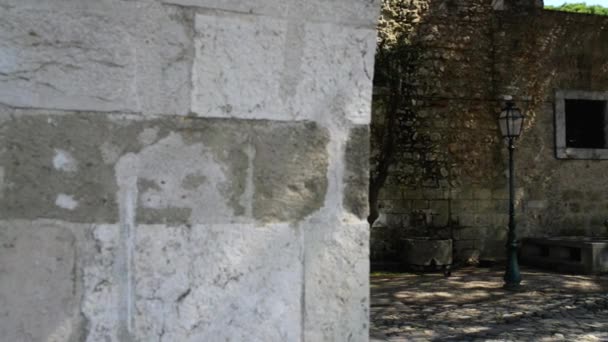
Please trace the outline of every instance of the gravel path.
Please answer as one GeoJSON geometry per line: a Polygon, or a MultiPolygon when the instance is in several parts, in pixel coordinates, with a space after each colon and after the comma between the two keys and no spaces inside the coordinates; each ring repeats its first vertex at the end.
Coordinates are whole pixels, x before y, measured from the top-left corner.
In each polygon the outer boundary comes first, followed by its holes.
{"type": "Polygon", "coordinates": [[[371,278],[371,342],[386,341],[608,341],[608,277],[563,275],[528,269],[522,270],[522,289],[516,293],[502,290],[502,269],[468,268],[453,272],[449,279],[439,274],[373,274],[371,278]]]}

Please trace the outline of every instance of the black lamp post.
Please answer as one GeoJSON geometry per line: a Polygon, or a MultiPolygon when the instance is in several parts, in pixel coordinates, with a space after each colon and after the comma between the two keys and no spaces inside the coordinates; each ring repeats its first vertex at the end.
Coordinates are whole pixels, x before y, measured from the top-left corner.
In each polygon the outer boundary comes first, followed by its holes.
{"type": "Polygon", "coordinates": [[[514,144],[514,140],[519,137],[522,131],[524,120],[524,116],[519,108],[516,107],[514,102],[509,98],[506,102],[506,106],[502,111],[499,118],[499,124],[502,136],[507,139],[508,143],[509,157],[509,223],[508,238],[506,247],[507,253],[507,265],[504,277],[505,284],[504,288],[517,288],[521,281],[521,276],[519,270],[517,255],[518,244],[515,230],[516,228],[514,214],[514,164],[513,160],[514,144]]]}

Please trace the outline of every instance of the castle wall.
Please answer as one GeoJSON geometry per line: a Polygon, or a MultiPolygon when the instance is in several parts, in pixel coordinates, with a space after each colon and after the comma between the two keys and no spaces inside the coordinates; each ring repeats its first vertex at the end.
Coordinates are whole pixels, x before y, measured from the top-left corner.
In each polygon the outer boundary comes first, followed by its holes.
{"type": "Polygon", "coordinates": [[[279,1],[151,0],[55,1],[1,0],[0,5],[0,281],[0,339],[10,341],[324,341],[368,340],[368,260],[367,187],[370,111],[378,3],[374,1],[279,1]]]}
{"type": "MultiPolygon", "coordinates": [[[[412,86],[399,105],[393,125],[395,137],[394,155],[378,197],[380,216],[372,230],[372,257],[377,260],[397,257],[399,245],[391,242],[407,236],[453,237],[456,255],[460,261],[503,258],[508,218],[507,151],[498,129],[497,120],[505,95],[513,95],[516,102],[529,116],[516,150],[516,213],[520,237],[572,234],[595,235],[605,233],[604,222],[607,197],[602,185],[608,181],[603,160],[558,160],[555,153],[554,118],[555,94],[557,90],[607,91],[608,85],[606,17],[545,11],[532,4],[527,7],[505,6],[497,10],[495,4],[485,1],[410,1],[406,11],[415,19],[406,24],[409,37],[405,49],[413,55],[406,63],[412,67],[405,75],[412,86]]],[[[372,127],[372,171],[377,170],[383,157],[378,148],[389,125],[391,92],[389,83],[377,78],[374,115],[372,127]]]]}

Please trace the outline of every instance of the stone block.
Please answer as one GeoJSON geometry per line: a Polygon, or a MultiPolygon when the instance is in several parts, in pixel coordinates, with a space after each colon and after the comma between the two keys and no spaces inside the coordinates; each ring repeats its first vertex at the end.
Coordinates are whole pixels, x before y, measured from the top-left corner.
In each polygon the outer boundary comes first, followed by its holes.
{"type": "Polygon", "coordinates": [[[162,225],[141,225],[136,228],[135,249],[133,258],[135,274],[133,282],[137,290],[134,298],[135,314],[132,318],[134,322],[133,332],[139,339],[146,340],[158,339],[164,336],[169,339],[187,341],[191,323],[190,311],[184,310],[184,302],[192,292],[190,274],[192,268],[190,244],[191,232],[186,226],[170,227],[162,225]],[[185,318],[180,321],[178,317],[183,314],[185,318]]]}
{"type": "Polygon", "coordinates": [[[509,217],[508,216],[507,209],[503,211],[498,212],[500,213],[488,214],[488,216],[490,219],[490,225],[499,231],[505,231],[508,224],[509,217]]]}
{"type": "Polygon", "coordinates": [[[496,10],[500,11],[505,10],[505,0],[492,0],[492,6],[494,10],[496,10]]]}
{"type": "Polygon", "coordinates": [[[451,205],[452,211],[454,216],[457,216],[465,214],[472,213],[476,211],[476,201],[470,200],[453,200],[451,201],[451,205]]]}
{"type": "Polygon", "coordinates": [[[509,230],[507,226],[506,221],[505,224],[499,227],[487,227],[485,230],[485,235],[488,240],[508,241],[507,240],[507,234],[509,230]]]}
{"type": "Polygon", "coordinates": [[[454,249],[458,251],[463,250],[475,250],[473,249],[479,250],[481,247],[479,241],[480,241],[478,236],[474,238],[470,239],[454,239],[453,242],[454,249]]]}
{"type": "Polygon", "coordinates": [[[314,0],[312,1],[293,1],[291,7],[291,12],[306,18],[310,18],[315,21],[328,21],[330,22],[363,25],[373,29],[378,19],[380,0],[338,0],[332,1],[314,0]]]}
{"type": "Polygon", "coordinates": [[[328,186],[327,173],[330,157],[327,152],[329,137],[327,130],[312,122],[273,123],[261,122],[254,125],[255,129],[249,134],[249,138],[253,143],[254,154],[252,175],[254,186],[253,203],[252,207],[253,217],[259,221],[268,222],[289,221],[293,222],[301,220],[324,207],[328,186]]]}
{"type": "Polygon", "coordinates": [[[508,189],[504,188],[506,189],[494,189],[492,192],[492,197],[493,199],[508,200],[509,198],[509,194],[508,189]]]}
{"type": "Polygon", "coordinates": [[[182,321],[178,320],[184,307],[180,307],[192,290],[192,286],[189,272],[192,268],[190,253],[190,230],[185,227],[169,227],[162,225],[152,225],[148,226],[137,226],[134,259],[135,278],[133,282],[136,290],[135,307],[135,335],[142,340],[151,340],[163,335],[170,340],[188,340],[187,336],[188,332],[186,318],[182,321]]]}
{"type": "Polygon", "coordinates": [[[471,214],[467,213],[468,214],[459,214],[461,215],[455,214],[455,215],[458,219],[459,224],[465,227],[477,227],[482,226],[489,223],[491,221],[490,220],[487,216],[487,215],[472,213],[471,214]]]}
{"type": "Polygon", "coordinates": [[[24,115],[11,120],[6,120],[0,129],[0,145],[6,147],[0,151],[0,165],[4,165],[5,193],[0,199],[0,216],[7,218],[49,218],[80,222],[116,222],[118,218],[118,206],[115,200],[117,188],[112,165],[104,163],[100,147],[106,140],[112,142],[120,154],[133,147],[128,141],[129,137],[136,134],[138,125],[118,127],[102,115],[49,116],[45,115],[24,115]]]}
{"type": "Polygon", "coordinates": [[[561,272],[592,274],[600,274],[608,271],[608,259],[606,253],[608,242],[605,238],[592,238],[581,236],[572,236],[568,237],[542,238],[528,238],[522,240],[521,257],[522,262],[528,265],[551,269],[561,272]]]}
{"type": "Polygon", "coordinates": [[[350,224],[339,222],[311,222],[304,226],[305,238],[304,268],[305,274],[305,300],[304,341],[339,341],[347,338],[353,341],[367,341],[369,334],[368,317],[369,311],[369,226],[366,222],[350,224]]]}
{"type": "Polygon", "coordinates": [[[509,201],[507,200],[496,200],[494,204],[494,210],[498,213],[508,213],[509,207],[509,201]]]}
{"type": "Polygon", "coordinates": [[[142,6],[135,2],[125,2],[109,1],[85,4],[74,0],[66,0],[58,2],[37,2],[27,1],[0,9],[0,17],[5,18],[0,25],[0,102],[13,106],[74,110],[140,112],[158,114],[186,114],[189,110],[189,85],[191,59],[189,29],[189,20],[179,8],[167,8],[154,3],[148,3],[142,6]]]}
{"type": "Polygon", "coordinates": [[[403,198],[410,199],[425,199],[425,197],[422,190],[420,189],[405,189],[403,192],[403,198]]]}
{"type": "Polygon", "coordinates": [[[374,226],[389,227],[393,228],[396,227],[403,227],[409,225],[410,217],[408,214],[398,213],[393,214],[391,213],[387,213],[381,212],[379,218],[374,222],[374,226]]]}
{"type": "Polygon", "coordinates": [[[232,12],[240,12],[244,14],[249,14],[266,15],[276,17],[286,17],[288,14],[290,1],[280,0],[255,0],[251,1],[231,0],[160,0],[166,4],[172,4],[182,6],[188,6],[221,10],[232,12]]]}
{"type": "Polygon", "coordinates": [[[83,289],[83,298],[80,310],[86,322],[86,337],[80,341],[115,341],[126,340],[129,336],[128,324],[130,295],[133,289],[129,286],[132,273],[128,271],[129,258],[126,246],[127,240],[121,240],[122,234],[120,226],[116,225],[95,225],[87,232],[88,236],[85,255],[87,255],[82,267],[83,289]]]}
{"type": "Polygon", "coordinates": [[[448,197],[448,192],[442,189],[438,188],[439,189],[424,189],[422,193],[423,198],[425,199],[432,200],[438,200],[447,199],[448,197]]]}
{"type": "Polygon", "coordinates": [[[239,221],[286,221],[301,220],[323,206],[327,189],[328,136],[325,130],[312,123],[229,121],[206,119],[185,119],[178,117],[149,120],[133,120],[95,113],[79,113],[67,115],[23,115],[0,126],[0,145],[8,147],[0,151],[0,164],[3,168],[4,194],[0,199],[0,216],[11,218],[54,218],[77,222],[115,223],[119,218],[119,193],[130,194],[138,221],[145,223],[166,222],[170,223],[207,222],[219,223],[239,221]]]}
{"type": "Polygon", "coordinates": [[[486,227],[459,227],[453,229],[453,235],[455,240],[462,240],[483,239],[486,237],[486,227]]]}
{"type": "Polygon", "coordinates": [[[368,124],[370,120],[373,66],[374,62],[372,51],[375,47],[375,30],[327,24],[307,24],[297,29],[287,25],[287,20],[254,16],[240,17],[197,14],[196,19],[195,57],[193,77],[192,110],[197,116],[208,117],[284,120],[305,120],[328,121],[328,113],[339,114],[357,124],[368,124]],[[216,41],[223,41],[219,46],[216,41]]]}
{"type": "Polygon", "coordinates": [[[454,188],[453,190],[452,188],[450,193],[453,199],[472,199],[474,198],[473,194],[473,190],[470,188],[454,188]]]}
{"type": "Polygon", "coordinates": [[[506,259],[506,249],[505,245],[506,241],[497,239],[492,237],[488,237],[487,239],[480,241],[481,246],[480,247],[480,260],[501,261],[506,259]]]}
{"type": "Polygon", "coordinates": [[[100,22],[93,16],[74,13],[23,11],[2,9],[0,16],[4,18],[2,31],[2,40],[5,46],[0,50],[1,74],[0,101],[14,106],[108,111],[115,110],[132,111],[137,110],[137,93],[132,84],[136,74],[135,50],[128,42],[133,39],[132,35],[121,26],[107,26],[100,22]]]}
{"type": "Polygon", "coordinates": [[[411,201],[399,200],[378,200],[378,207],[381,212],[388,214],[409,214],[411,211],[411,201]]]}
{"type": "Polygon", "coordinates": [[[436,200],[434,201],[429,201],[429,207],[432,217],[432,225],[436,227],[444,227],[448,225],[450,217],[449,205],[447,200],[436,200]]]}
{"type": "Polygon", "coordinates": [[[450,239],[441,240],[427,239],[410,239],[408,238],[403,240],[403,248],[401,256],[401,260],[405,265],[416,266],[429,266],[433,265],[440,266],[452,264],[452,240],[450,239]]]}
{"type": "MultiPolygon", "coordinates": [[[[322,207],[327,188],[327,135],[317,125],[308,123],[232,122],[209,122],[194,120],[200,124],[191,126],[191,133],[185,136],[173,133],[163,140],[143,150],[131,161],[127,160],[123,168],[127,173],[137,170],[135,176],[146,181],[139,184],[140,202],[138,217],[143,217],[146,223],[158,222],[168,218],[172,223],[199,222],[218,223],[240,221],[285,221],[301,219],[322,207]],[[187,180],[199,180],[191,183],[187,180]]],[[[119,173],[118,177],[127,177],[119,173]]]]}
{"type": "Polygon", "coordinates": [[[290,79],[284,86],[289,97],[294,117],[298,119],[308,119],[327,120],[329,115],[339,115],[345,117],[356,124],[368,124],[371,120],[371,111],[372,81],[374,66],[374,54],[369,51],[374,51],[376,42],[376,34],[375,29],[364,29],[323,23],[325,24],[306,24],[304,31],[304,46],[299,60],[291,72],[297,72],[296,81],[290,79]]]}
{"type": "Polygon", "coordinates": [[[272,225],[260,226],[236,224],[232,225],[201,225],[170,227],[159,225],[141,225],[137,227],[137,247],[135,257],[135,282],[137,289],[135,325],[136,335],[145,340],[156,339],[160,336],[175,341],[213,341],[217,340],[252,341],[298,341],[301,335],[302,309],[303,254],[301,231],[289,225],[272,225]]]}
{"type": "Polygon", "coordinates": [[[492,190],[490,189],[474,189],[473,192],[473,198],[483,200],[488,200],[492,198],[492,190]]]}
{"type": "Polygon", "coordinates": [[[204,223],[250,222],[254,220],[268,222],[300,220],[322,207],[327,187],[327,138],[324,131],[314,124],[306,123],[239,122],[194,120],[187,134],[170,133],[167,137],[144,149],[139,154],[126,156],[123,164],[119,166],[118,178],[135,177],[140,180],[137,191],[140,203],[137,216],[141,222],[204,223]]]}
{"type": "Polygon", "coordinates": [[[429,207],[429,201],[425,200],[413,200],[412,203],[412,209],[415,210],[421,210],[428,209],[429,207]]]}
{"type": "Polygon", "coordinates": [[[291,119],[281,95],[281,83],[285,70],[284,52],[287,32],[287,22],[279,19],[252,16],[244,17],[220,16],[197,14],[195,18],[195,55],[193,73],[192,111],[199,116],[206,117],[261,119],[279,120],[291,119]]]}
{"type": "Polygon", "coordinates": [[[524,202],[526,204],[524,204],[527,209],[531,209],[540,210],[547,208],[548,204],[548,201],[546,200],[531,200],[524,202]]]}
{"type": "Polygon", "coordinates": [[[0,166],[0,202],[4,196],[5,181],[4,180],[4,167],[0,166]]]}
{"type": "Polygon", "coordinates": [[[245,14],[253,14],[284,18],[288,18],[292,20],[304,20],[342,23],[372,26],[376,23],[379,13],[379,1],[375,0],[371,1],[367,0],[341,0],[328,2],[324,1],[266,0],[243,1],[235,0],[162,0],[163,3],[197,7],[208,9],[216,9],[231,12],[239,12],[245,14]]]}
{"type": "Polygon", "coordinates": [[[33,223],[20,221],[0,221],[0,318],[0,336],[3,341],[58,341],[83,340],[87,324],[80,319],[80,307],[82,286],[80,274],[81,251],[79,251],[79,237],[71,231],[79,229],[85,230],[83,226],[46,222],[33,223]]]}
{"type": "Polygon", "coordinates": [[[487,213],[495,211],[497,201],[493,200],[479,200],[475,201],[475,210],[479,213],[487,213]]]}
{"type": "Polygon", "coordinates": [[[369,185],[369,176],[370,134],[368,125],[352,127],[346,146],[345,152],[344,188],[343,203],[345,209],[359,218],[364,219],[369,215],[369,203],[368,199],[369,185]]]}
{"type": "Polygon", "coordinates": [[[383,200],[399,200],[403,198],[403,195],[401,189],[397,187],[389,185],[385,185],[385,186],[381,188],[378,195],[378,199],[383,200]]]}

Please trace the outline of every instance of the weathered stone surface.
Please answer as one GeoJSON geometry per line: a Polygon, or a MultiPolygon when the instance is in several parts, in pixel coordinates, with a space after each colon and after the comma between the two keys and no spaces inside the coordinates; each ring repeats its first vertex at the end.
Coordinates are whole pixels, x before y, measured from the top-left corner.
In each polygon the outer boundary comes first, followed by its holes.
{"type": "Polygon", "coordinates": [[[27,221],[23,220],[0,221],[0,314],[3,318],[0,322],[0,332],[6,341],[117,341],[127,335],[121,334],[121,320],[127,298],[121,295],[121,280],[127,280],[127,273],[121,271],[126,259],[121,259],[120,250],[124,249],[120,239],[119,227],[114,225],[87,225],[48,220],[27,221]]]}
{"type": "Polygon", "coordinates": [[[118,153],[140,148],[138,143],[128,139],[136,135],[141,126],[136,123],[124,126],[113,124],[104,116],[79,114],[70,116],[23,115],[3,120],[0,129],[0,163],[4,170],[4,195],[0,199],[0,216],[7,218],[55,218],[68,221],[91,222],[116,222],[118,218],[118,209],[115,198],[117,187],[112,166],[104,164],[100,146],[105,142],[111,144],[118,153]],[[69,163],[59,162],[67,159],[69,163]]]}
{"type": "Polygon", "coordinates": [[[344,209],[362,219],[367,218],[369,210],[368,208],[369,170],[369,151],[370,145],[369,130],[369,126],[357,126],[352,128],[345,149],[344,194],[343,201],[344,209]]]}
{"type": "Polygon", "coordinates": [[[327,190],[328,144],[327,132],[314,123],[282,123],[243,121],[232,122],[220,120],[168,118],[164,120],[140,120],[95,114],[80,113],[68,115],[28,115],[5,119],[0,131],[0,143],[5,147],[0,153],[0,163],[3,169],[3,195],[0,199],[0,211],[6,218],[57,218],[78,222],[119,222],[118,192],[122,191],[118,180],[136,177],[135,185],[128,190],[137,201],[134,205],[137,221],[148,223],[160,222],[175,223],[253,221],[298,221],[322,208],[327,190]]]}
{"type": "Polygon", "coordinates": [[[366,318],[369,314],[369,226],[367,222],[351,224],[336,221],[332,223],[322,222],[310,222],[304,226],[305,236],[305,257],[304,270],[306,275],[305,280],[305,323],[304,341],[339,341],[345,338],[354,341],[367,341],[369,328],[366,318]],[[335,317],[341,317],[338,321],[335,317]]]}
{"type": "Polygon", "coordinates": [[[533,238],[521,239],[521,246],[520,259],[523,264],[566,273],[599,274],[608,272],[608,254],[605,252],[608,248],[608,239],[604,238],[593,238],[582,236],[573,236],[569,237],[533,238]]]}
{"type": "Polygon", "coordinates": [[[301,119],[310,118],[317,118],[321,120],[330,113],[338,113],[357,124],[369,124],[371,115],[371,104],[372,86],[370,82],[373,75],[372,71],[374,67],[374,55],[368,52],[374,50],[376,42],[376,33],[374,29],[356,28],[331,24],[306,24],[304,30],[305,44],[303,48],[301,60],[298,66],[300,73],[292,102],[293,112],[296,117],[301,119]]]}
{"type": "Polygon", "coordinates": [[[195,20],[195,41],[196,53],[193,69],[192,111],[203,117],[230,117],[260,119],[285,119],[290,118],[280,94],[280,84],[284,71],[284,57],[281,48],[286,44],[287,22],[283,20],[252,16],[248,17],[218,16],[197,14],[195,20]],[[219,40],[223,44],[216,44],[219,40]]]}
{"type": "Polygon", "coordinates": [[[328,135],[315,124],[307,123],[303,125],[297,125],[298,129],[280,130],[262,130],[254,142],[255,154],[253,161],[253,178],[255,191],[253,197],[253,216],[260,221],[279,221],[300,220],[323,207],[327,191],[328,183],[327,177],[328,159],[327,151],[328,135]],[[281,148],[277,148],[277,144],[281,144],[281,148]]]}
{"type": "Polygon", "coordinates": [[[137,227],[137,247],[135,259],[135,267],[137,294],[136,335],[148,340],[160,338],[178,341],[236,340],[261,341],[298,341],[301,335],[301,282],[303,277],[301,232],[290,225],[270,225],[262,227],[251,225],[201,225],[173,227],[158,225],[143,225],[137,227]]]}
{"type": "Polygon", "coordinates": [[[136,311],[135,318],[135,334],[145,340],[153,340],[165,338],[171,340],[188,341],[187,337],[189,333],[187,318],[188,311],[184,311],[182,303],[191,292],[191,286],[190,273],[193,267],[190,261],[190,229],[185,227],[169,227],[162,225],[152,225],[148,226],[138,226],[136,234],[136,247],[134,260],[136,277],[133,285],[138,289],[135,300],[136,311]],[[179,319],[183,316],[183,320],[179,319]]]}
{"type": "Polygon", "coordinates": [[[448,239],[440,239],[442,240],[419,238],[403,239],[402,261],[405,265],[424,266],[429,266],[433,265],[440,266],[452,265],[452,240],[448,239]]]}
{"type": "Polygon", "coordinates": [[[138,154],[129,156],[125,164],[119,167],[119,177],[135,176],[146,181],[138,189],[140,205],[137,214],[139,222],[181,222],[202,223],[247,222],[253,219],[266,222],[299,221],[322,207],[327,187],[326,172],[327,168],[326,135],[315,123],[299,123],[241,122],[194,120],[187,134],[179,135],[174,133],[138,154]],[[203,181],[194,188],[183,185],[191,176],[203,181]],[[300,143],[307,140],[305,146],[300,143]]]}
{"type": "MultiPolygon", "coordinates": [[[[210,146],[196,139],[186,142],[181,134],[171,133],[168,136],[145,148],[139,153],[125,156],[117,163],[117,177],[124,179],[135,176],[139,182],[137,189],[124,189],[124,191],[134,191],[133,196],[139,198],[137,217],[142,222],[163,222],[172,223],[181,221],[186,222],[194,222],[226,220],[235,215],[234,210],[230,205],[231,177],[223,171],[224,165],[216,161],[214,153],[210,152],[210,146]],[[183,183],[188,179],[195,176],[203,177],[204,181],[194,187],[183,183]]],[[[232,171],[242,173],[241,177],[245,177],[246,169],[232,171]]]]}
{"type": "Polygon", "coordinates": [[[325,21],[330,22],[366,25],[371,28],[376,23],[378,14],[379,0],[340,0],[328,2],[320,0],[308,1],[286,0],[257,0],[251,1],[227,0],[162,0],[163,3],[198,7],[209,9],[218,9],[231,12],[239,12],[245,14],[258,14],[295,20],[325,21]]]}
{"type": "MultiPolygon", "coordinates": [[[[17,230],[0,229],[0,272],[11,267],[9,280],[0,273],[0,314],[0,333],[12,340],[85,341],[304,341],[367,340],[368,273],[367,226],[354,215],[364,215],[363,195],[365,150],[345,146],[351,126],[368,123],[374,46],[373,23],[377,1],[361,0],[318,1],[110,0],[0,0],[0,218],[20,222],[17,230]],[[29,248],[12,255],[4,248],[5,235],[29,248]],[[37,265],[33,257],[48,257],[37,265]],[[345,185],[353,195],[343,195],[345,185]]],[[[363,132],[352,140],[365,139],[363,132]]]]}
{"type": "Polygon", "coordinates": [[[128,286],[130,281],[130,274],[125,267],[129,262],[127,256],[126,241],[121,240],[121,228],[117,225],[94,225],[88,232],[87,244],[83,254],[88,255],[82,267],[83,291],[84,292],[81,307],[81,311],[86,323],[86,338],[82,341],[119,341],[126,340],[129,336],[125,319],[128,315],[128,303],[131,299],[126,296],[133,289],[128,286]]]}
{"type": "Polygon", "coordinates": [[[329,111],[359,124],[368,124],[370,119],[371,77],[374,63],[373,54],[367,53],[375,48],[375,29],[360,29],[332,24],[304,24],[303,28],[296,29],[287,25],[286,20],[261,17],[238,17],[228,16],[218,17],[200,14],[196,16],[196,54],[194,68],[192,111],[200,116],[211,117],[288,120],[292,119],[326,121],[329,111]],[[281,50],[284,45],[289,46],[289,54],[281,50]],[[226,45],[216,45],[217,40],[223,41],[226,45]]]}
{"type": "Polygon", "coordinates": [[[189,77],[192,52],[190,46],[190,19],[178,8],[166,8],[151,2],[141,6],[136,2],[112,1],[84,4],[77,1],[67,0],[54,5],[28,1],[0,9],[0,16],[4,19],[0,24],[0,102],[13,106],[81,110],[142,112],[153,113],[186,114],[189,110],[189,77]]]}
{"type": "Polygon", "coordinates": [[[234,12],[240,12],[246,14],[259,14],[280,17],[287,15],[290,1],[280,0],[256,0],[243,2],[239,0],[161,0],[163,3],[180,5],[181,6],[191,6],[212,9],[217,9],[234,12]]]}
{"type": "Polygon", "coordinates": [[[338,23],[344,23],[367,26],[373,29],[378,19],[380,0],[343,0],[327,1],[321,0],[301,1],[293,0],[290,10],[293,12],[306,18],[311,18],[317,21],[326,21],[338,23]]]}
{"type": "MultiPolygon", "coordinates": [[[[606,216],[598,207],[605,208],[608,202],[606,193],[596,194],[597,189],[607,187],[608,180],[602,162],[568,162],[555,159],[565,145],[563,126],[559,121],[565,96],[599,100],[606,97],[608,74],[604,68],[608,37],[605,17],[529,9],[535,0],[493,2],[504,11],[494,11],[491,2],[475,0],[457,2],[420,0],[412,2],[386,1],[380,26],[382,50],[388,57],[400,36],[405,43],[397,48],[398,54],[380,60],[376,78],[378,89],[372,127],[372,169],[378,170],[381,145],[389,126],[394,127],[394,154],[382,193],[383,218],[390,217],[396,233],[401,226],[426,236],[429,226],[408,220],[413,211],[407,201],[427,200],[434,215],[431,235],[454,231],[456,239],[462,238],[465,242],[455,244],[456,250],[477,239],[476,246],[463,251],[456,251],[456,255],[476,254],[482,258],[499,259],[503,257],[508,208],[508,154],[496,121],[503,103],[502,95],[510,94],[527,116],[523,134],[518,140],[515,157],[516,207],[517,230],[520,237],[573,234],[603,235],[601,218],[606,216]],[[391,114],[390,84],[385,76],[394,70],[385,61],[398,61],[408,67],[402,67],[402,80],[407,89],[399,97],[399,108],[391,114]],[[401,192],[404,197],[384,195],[389,192],[401,192]]],[[[590,150],[569,151],[570,155],[597,159],[606,153],[590,150]]],[[[385,237],[387,244],[397,239],[381,232],[377,237],[385,237]]]]}
{"type": "Polygon", "coordinates": [[[0,221],[0,318],[0,334],[5,341],[76,341],[85,337],[87,322],[80,317],[80,308],[82,285],[79,268],[81,255],[79,248],[79,237],[73,233],[71,229],[84,229],[84,227],[50,222],[34,223],[23,221],[0,221]]]}

